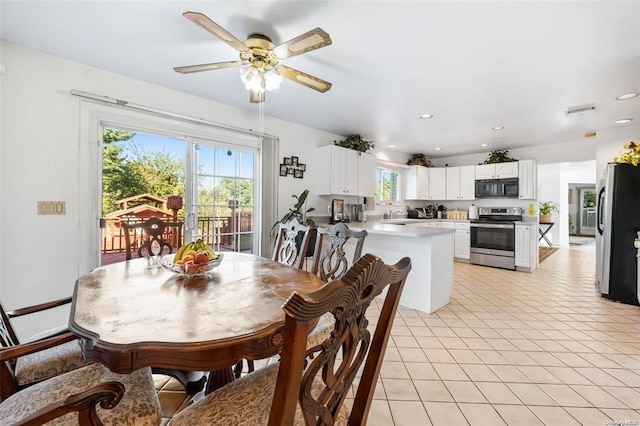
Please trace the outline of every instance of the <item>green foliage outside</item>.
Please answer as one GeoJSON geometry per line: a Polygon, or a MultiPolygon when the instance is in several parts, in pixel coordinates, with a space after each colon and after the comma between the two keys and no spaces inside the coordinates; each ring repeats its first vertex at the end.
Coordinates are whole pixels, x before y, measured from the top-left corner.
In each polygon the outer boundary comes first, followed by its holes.
{"type": "MultiPolygon", "coordinates": [[[[165,199],[170,195],[180,195],[184,197],[185,189],[185,164],[183,158],[176,158],[165,152],[153,150],[149,151],[133,140],[135,133],[120,130],[105,128],[103,135],[103,215],[119,210],[118,200],[146,193],[165,199]]],[[[211,181],[201,176],[198,180],[198,202],[200,206],[198,213],[198,217],[208,217],[227,216],[231,214],[230,200],[237,200],[237,211],[251,213],[254,205],[253,192],[253,180],[227,177],[214,179],[213,185],[205,183],[211,181]]],[[[183,216],[184,208],[178,213],[183,216]]],[[[145,199],[139,203],[146,203],[145,199]]]]}

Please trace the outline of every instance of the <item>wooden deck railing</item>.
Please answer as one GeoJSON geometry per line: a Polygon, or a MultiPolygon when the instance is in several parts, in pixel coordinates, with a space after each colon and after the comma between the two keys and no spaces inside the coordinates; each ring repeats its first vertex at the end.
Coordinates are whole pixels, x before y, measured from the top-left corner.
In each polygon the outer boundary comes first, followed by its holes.
{"type": "MultiPolygon", "coordinates": [[[[252,214],[241,214],[239,215],[224,217],[199,217],[197,222],[198,232],[206,243],[212,246],[233,246],[234,234],[238,232],[252,232],[252,214]]],[[[106,225],[102,230],[102,253],[113,253],[124,252],[126,248],[124,231],[120,225],[121,219],[106,219],[106,225]]],[[[176,229],[168,227],[163,239],[170,242],[174,241],[176,229]]],[[[144,222],[145,218],[127,218],[126,221],[130,223],[144,222]]],[[[134,236],[133,240],[141,238],[143,236],[134,236]]],[[[183,218],[178,218],[178,221],[183,222],[183,218]]],[[[173,222],[173,220],[167,220],[167,222],[173,222]]],[[[184,236],[184,229],[181,234],[184,236]]],[[[178,245],[182,245],[182,240],[178,245]]]]}

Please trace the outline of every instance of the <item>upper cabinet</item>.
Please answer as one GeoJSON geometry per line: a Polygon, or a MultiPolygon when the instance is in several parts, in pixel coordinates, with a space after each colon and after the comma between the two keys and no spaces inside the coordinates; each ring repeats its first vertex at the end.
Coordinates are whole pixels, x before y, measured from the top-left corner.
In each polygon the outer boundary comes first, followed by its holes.
{"type": "Polygon", "coordinates": [[[317,185],[317,190],[319,195],[375,196],[375,181],[376,159],[375,155],[359,152],[354,150],[333,145],[330,145],[319,148],[318,153],[318,165],[325,170],[324,177],[319,179],[317,185]]]}
{"type": "Polygon", "coordinates": [[[428,196],[430,200],[442,200],[446,199],[446,168],[440,168],[434,167],[429,169],[429,191],[428,196]]]}
{"type": "Polygon", "coordinates": [[[475,165],[468,166],[450,167],[446,168],[446,200],[475,200],[475,187],[474,183],[475,175],[475,165]]]}
{"type": "Polygon", "coordinates": [[[492,164],[476,165],[475,168],[475,179],[477,180],[490,179],[515,178],[519,177],[518,172],[518,161],[512,161],[514,162],[496,163],[492,164]]]}
{"type": "Polygon", "coordinates": [[[404,174],[405,187],[404,198],[407,200],[429,200],[429,168],[415,165],[409,168],[404,174]]]}
{"type": "Polygon", "coordinates": [[[518,171],[519,199],[530,200],[535,200],[537,197],[537,166],[535,160],[520,160],[519,162],[518,171]]]}

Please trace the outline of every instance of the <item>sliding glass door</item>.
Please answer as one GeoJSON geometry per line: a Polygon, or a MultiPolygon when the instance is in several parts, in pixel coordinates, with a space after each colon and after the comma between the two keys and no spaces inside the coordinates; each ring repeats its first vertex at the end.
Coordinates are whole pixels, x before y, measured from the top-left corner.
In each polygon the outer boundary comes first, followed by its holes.
{"type": "Polygon", "coordinates": [[[190,166],[186,169],[190,177],[187,187],[188,194],[187,201],[188,208],[187,219],[187,235],[190,240],[201,238],[217,251],[239,251],[258,254],[259,240],[256,232],[258,212],[256,206],[257,149],[235,145],[215,143],[194,138],[188,140],[189,151],[192,152],[190,166]]]}

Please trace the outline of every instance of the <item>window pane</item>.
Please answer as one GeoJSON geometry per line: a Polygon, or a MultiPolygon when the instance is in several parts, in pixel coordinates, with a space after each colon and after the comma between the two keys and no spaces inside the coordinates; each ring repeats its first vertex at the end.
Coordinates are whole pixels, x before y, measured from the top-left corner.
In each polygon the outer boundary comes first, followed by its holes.
{"type": "Polygon", "coordinates": [[[387,202],[395,202],[399,201],[399,174],[395,171],[379,168],[376,171],[376,193],[375,195],[376,201],[387,202]]]}

